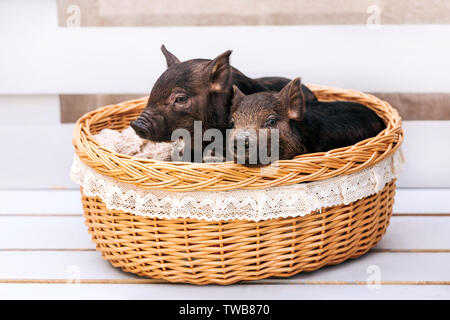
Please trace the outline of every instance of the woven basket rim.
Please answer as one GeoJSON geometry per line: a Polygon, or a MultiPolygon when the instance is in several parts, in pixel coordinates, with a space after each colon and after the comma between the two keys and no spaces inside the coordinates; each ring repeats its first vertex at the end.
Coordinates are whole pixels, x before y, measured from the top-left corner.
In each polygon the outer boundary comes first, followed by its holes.
{"type": "Polygon", "coordinates": [[[398,149],[403,140],[403,131],[399,114],[390,104],[372,95],[353,90],[317,85],[307,85],[322,101],[343,100],[358,102],[374,110],[385,122],[386,128],[376,136],[359,142],[354,145],[324,152],[300,155],[290,160],[280,160],[276,162],[276,171],[270,169],[249,168],[232,162],[214,163],[200,163],[172,162],[137,158],[115,152],[98,144],[91,130],[91,126],[105,121],[104,129],[108,127],[108,118],[114,115],[125,115],[144,107],[148,97],[141,98],[99,108],[84,115],[76,122],[74,130],[73,143],[76,155],[86,164],[101,174],[111,177],[119,182],[128,183],[147,189],[159,189],[171,191],[192,191],[196,190],[221,191],[235,189],[260,189],[269,187],[321,180],[352,173],[374,165],[392,154],[398,149]]]}

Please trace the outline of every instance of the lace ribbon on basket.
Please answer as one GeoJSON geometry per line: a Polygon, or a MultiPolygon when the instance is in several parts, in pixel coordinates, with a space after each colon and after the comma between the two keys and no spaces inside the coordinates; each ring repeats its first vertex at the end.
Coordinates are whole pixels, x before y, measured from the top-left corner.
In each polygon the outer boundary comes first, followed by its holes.
{"type": "Polygon", "coordinates": [[[397,177],[404,161],[403,153],[399,149],[391,156],[371,167],[352,174],[328,179],[316,182],[305,183],[254,190],[204,191],[174,192],[159,190],[148,190],[117,181],[109,177],[100,174],[85,164],[75,154],[70,174],[71,179],[82,187],[84,195],[92,197],[99,197],[109,210],[119,210],[141,216],[165,219],[190,218],[211,221],[243,220],[258,221],[284,217],[292,217],[303,216],[323,208],[344,204],[345,205],[381,191],[385,185],[397,177]]]}

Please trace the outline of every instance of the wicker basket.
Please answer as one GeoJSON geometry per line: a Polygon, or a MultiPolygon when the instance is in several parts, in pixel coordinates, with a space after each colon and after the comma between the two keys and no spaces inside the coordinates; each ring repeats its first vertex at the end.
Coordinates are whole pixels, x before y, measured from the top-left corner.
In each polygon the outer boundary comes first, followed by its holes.
{"type": "MultiPolygon", "coordinates": [[[[358,257],[366,252],[377,243],[385,232],[391,215],[395,192],[395,179],[379,192],[346,205],[333,206],[301,217],[280,218],[261,221],[207,221],[184,218],[174,219],[163,219],[144,217],[116,210],[109,210],[99,197],[81,196],[87,225],[97,248],[112,265],[141,276],[177,282],[200,284],[229,284],[245,280],[255,280],[270,277],[287,277],[303,271],[310,271],[358,257]]],[[[92,136],[105,128],[122,130],[138,116],[145,106],[146,98],[139,99],[101,108],[82,117],[75,126],[73,142],[76,154],[82,162],[96,171],[117,181],[148,189],[160,189],[168,191],[216,191],[238,189],[256,189],[322,180],[353,173],[372,166],[393,154],[402,143],[403,135],[400,116],[389,104],[373,96],[354,91],[320,86],[310,86],[320,100],[349,100],[361,103],[374,110],[387,124],[387,128],[375,137],[360,142],[352,146],[333,150],[328,152],[302,155],[290,160],[280,161],[276,174],[262,174],[260,169],[246,167],[231,163],[179,163],[140,159],[116,153],[99,145],[92,136]]]]}

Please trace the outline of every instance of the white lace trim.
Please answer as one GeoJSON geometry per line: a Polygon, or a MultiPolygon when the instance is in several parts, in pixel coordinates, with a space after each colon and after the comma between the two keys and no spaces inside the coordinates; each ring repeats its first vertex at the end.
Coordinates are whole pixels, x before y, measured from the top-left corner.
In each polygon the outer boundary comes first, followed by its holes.
{"type": "Polygon", "coordinates": [[[83,163],[76,155],[71,168],[71,179],[83,188],[83,193],[87,196],[100,198],[109,210],[120,210],[141,216],[166,219],[189,218],[211,221],[243,220],[258,221],[284,217],[293,217],[302,216],[327,207],[350,203],[381,191],[385,185],[398,176],[404,159],[402,152],[398,150],[394,155],[371,167],[352,174],[321,181],[269,188],[258,190],[202,191],[174,192],[159,190],[148,190],[124,183],[119,182],[109,177],[102,175],[83,163]]]}

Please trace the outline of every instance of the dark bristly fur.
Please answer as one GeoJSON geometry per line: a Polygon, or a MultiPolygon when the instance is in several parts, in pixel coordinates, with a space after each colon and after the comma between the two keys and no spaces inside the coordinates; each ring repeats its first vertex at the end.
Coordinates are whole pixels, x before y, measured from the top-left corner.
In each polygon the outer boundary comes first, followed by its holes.
{"type": "Polygon", "coordinates": [[[346,101],[336,101],[317,104],[308,108],[304,119],[299,126],[303,143],[308,153],[319,152],[325,152],[330,150],[352,145],[358,142],[374,136],[384,129],[385,125],[382,120],[378,117],[374,111],[360,104],[346,101]]]}
{"type": "MultiPolygon", "coordinates": [[[[246,94],[270,90],[278,91],[291,80],[285,78],[273,77],[254,79],[248,77],[230,65],[229,58],[231,51],[226,51],[213,60],[201,59],[194,59],[182,62],[166,49],[163,44],[161,49],[166,58],[168,68],[159,78],[152,89],[146,108],[135,122],[130,124],[141,138],[157,141],[170,141],[173,130],[181,128],[186,129],[193,135],[194,121],[202,121],[202,131],[215,127],[223,132],[227,129],[232,96],[232,84],[237,85],[246,94]]],[[[315,101],[315,96],[306,86],[302,87],[308,100],[315,101]]]]}
{"type": "MultiPolygon", "coordinates": [[[[234,95],[231,112],[233,130],[228,139],[235,139],[236,134],[240,131],[245,131],[251,128],[257,132],[263,128],[268,129],[274,128],[279,130],[279,159],[290,159],[297,155],[305,153],[324,152],[338,148],[352,145],[362,140],[375,136],[386,127],[383,121],[370,109],[358,103],[343,101],[306,103],[302,92],[300,79],[296,78],[289,83],[279,92],[264,92],[252,94],[247,96],[234,85],[234,95]],[[275,124],[270,121],[266,119],[276,119],[275,124]]],[[[258,136],[249,138],[257,142],[258,136]]],[[[249,159],[243,159],[246,164],[249,159]]]]}

